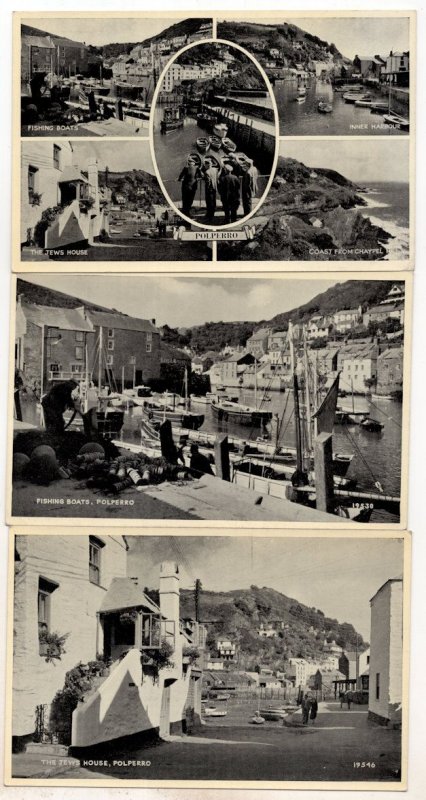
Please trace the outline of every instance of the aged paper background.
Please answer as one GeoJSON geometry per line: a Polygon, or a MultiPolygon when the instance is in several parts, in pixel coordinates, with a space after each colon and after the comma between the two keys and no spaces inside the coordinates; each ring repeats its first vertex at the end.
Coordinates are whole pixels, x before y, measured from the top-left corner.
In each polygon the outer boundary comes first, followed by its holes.
{"type": "MultiPolygon", "coordinates": [[[[426,599],[424,584],[424,565],[426,561],[426,544],[422,496],[423,492],[424,456],[426,441],[423,425],[425,380],[424,300],[426,293],[426,269],[423,263],[426,242],[422,220],[423,207],[418,205],[417,251],[418,257],[415,284],[414,339],[411,418],[410,489],[409,525],[413,530],[413,581],[411,691],[408,796],[411,800],[423,797],[426,783],[426,767],[424,759],[424,704],[422,699],[425,656],[423,607],[426,599]]],[[[7,1],[2,8],[2,23],[1,74],[4,79],[2,126],[3,140],[1,171],[2,201],[1,229],[2,233],[2,327],[0,340],[2,348],[1,371],[1,384],[3,388],[7,385],[7,354],[9,293],[8,286],[11,261],[10,242],[10,128],[8,124],[10,118],[11,10],[35,11],[43,5],[43,10],[58,11],[58,3],[11,2],[7,1]]],[[[151,799],[193,798],[197,800],[213,800],[224,795],[224,791],[206,790],[147,790],[140,791],[140,796],[151,799]]],[[[374,10],[418,10],[418,41],[425,42],[425,9],[417,0],[382,3],[377,0],[374,10]]],[[[340,10],[353,8],[371,10],[372,2],[341,3],[330,0],[326,3],[308,2],[286,4],[286,10],[319,10],[323,8],[340,10]]],[[[7,789],[1,788],[1,796],[57,798],[59,789],[7,789]]],[[[2,566],[3,618],[6,605],[7,536],[4,524],[2,530],[2,566]]],[[[131,797],[131,790],[122,788],[113,790],[91,789],[90,798],[131,797]]],[[[425,161],[424,148],[419,148],[417,189],[419,196],[425,179],[425,161]]],[[[425,69],[420,46],[418,70],[419,76],[418,96],[424,94],[425,69]]],[[[235,0],[231,10],[258,12],[259,4],[252,2],[240,3],[235,0]]],[[[60,10],[87,10],[87,4],[81,1],[61,2],[60,10]]],[[[141,3],[120,3],[120,10],[150,10],[153,4],[141,3]]],[[[92,1],[90,10],[117,10],[117,2],[101,2],[92,1]]],[[[424,142],[425,113],[419,106],[417,120],[419,141],[424,142]]],[[[285,797],[283,792],[255,790],[251,796],[276,799],[285,797]]],[[[180,2],[162,2],[161,10],[186,10],[189,4],[180,2]]],[[[209,4],[200,0],[189,5],[195,11],[212,11],[209,4]]],[[[85,789],[67,789],[67,797],[78,798],[87,796],[85,789]]],[[[245,791],[226,791],[226,796],[241,800],[249,794],[245,791]]],[[[1,393],[1,407],[3,422],[7,417],[6,392],[1,393]]],[[[283,4],[269,0],[268,11],[276,10],[282,14],[283,4]]],[[[312,797],[312,793],[291,791],[286,796],[297,798],[312,797]]],[[[229,11],[229,2],[215,2],[215,11],[229,11]]],[[[337,791],[321,793],[332,798],[345,797],[348,792],[337,791]]],[[[2,453],[6,452],[5,435],[7,425],[3,424],[1,431],[2,453]]],[[[0,520],[4,519],[4,491],[1,492],[0,520]]],[[[373,796],[372,790],[356,795],[368,798],[373,796]]],[[[4,656],[0,661],[4,667],[4,656]]]]}

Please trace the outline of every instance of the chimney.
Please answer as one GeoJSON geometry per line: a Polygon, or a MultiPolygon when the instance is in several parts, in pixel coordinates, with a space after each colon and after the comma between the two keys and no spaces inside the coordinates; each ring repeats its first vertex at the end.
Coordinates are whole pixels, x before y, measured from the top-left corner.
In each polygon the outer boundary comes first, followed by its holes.
{"type": "Polygon", "coordinates": [[[96,159],[89,162],[87,167],[88,173],[88,179],[90,188],[94,195],[95,199],[99,198],[98,197],[98,166],[96,159]]]}
{"type": "Polygon", "coordinates": [[[152,325],[155,326],[156,326],[156,320],[157,319],[153,318],[151,320],[152,325]]]}
{"type": "Polygon", "coordinates": [[[160,599],[159,603],[162,616],[166,618],[163,624],[167,633],[174,634],[174,638],[166,636],[166,639],[174,648],[173,660],[176,668],[180,670],[182,662],[182,643],[179,628],[180,605],[179,590],[179,568],[177,564],[173,562],[163,562],[160,567],[159,592],[160,599]]]}

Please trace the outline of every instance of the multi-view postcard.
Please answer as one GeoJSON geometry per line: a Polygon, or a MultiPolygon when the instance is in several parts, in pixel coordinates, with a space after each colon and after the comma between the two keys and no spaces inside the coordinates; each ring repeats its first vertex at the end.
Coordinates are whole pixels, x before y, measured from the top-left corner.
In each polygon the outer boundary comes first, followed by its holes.
{"type": "Polygon", "coordinates": [[[402,532],[326,534],[307,531],[251,535],[249,531],[222,531],[217,535],[155,535],[146,530],[128,536],[110,529],[79,529],[76,534],[56,527],[51,535],[16,528],[10,535],[10,626],[14,633],[13,657],[10,647],[6,744],[6,782],[10,785],[83,786],[141,786],[354,789],[396,791],[406,789],[410,570],[410,535],[402,532]]]}
{"type": "Polygon", "coordinates": [[[102,262],[104,271],[123,261],[136,271],[138,265],[195,262],[206,271],[211,261],[221,265],[223,272],[234,261],[295,262],[306,270],[329,262],[333,269],[366,268],[369,261],[381,269],[413,267],[414,205],[414,13],[331,14],[326,12],[301,18],[224,18],[103,15],[16,14],[15,24],[15,120],[14,267],[30,271],[35,260],[44,272],[52,269],[52,260],[72,271],[72,264],[88,261],[102,262]]]}
{"type": "Polygon", "coordinates": [[[10,517],[15,521],[91,520],[95,525],[111,521],[136,525],[140,519],[181,521],[181,526],[202,519],[212,526],[219,520],[335,526],[405,524],[407,463],[411,296],[411,278],[397,273],[397,280],[382,279],[381,273],[350,273],[350,280],[338,281],[332,272],[319,275],[280,274],[219,276],[136,275],[35,273],[17,277],[14,283],[10,376],[11,392],[9,483],[10,517]]]}

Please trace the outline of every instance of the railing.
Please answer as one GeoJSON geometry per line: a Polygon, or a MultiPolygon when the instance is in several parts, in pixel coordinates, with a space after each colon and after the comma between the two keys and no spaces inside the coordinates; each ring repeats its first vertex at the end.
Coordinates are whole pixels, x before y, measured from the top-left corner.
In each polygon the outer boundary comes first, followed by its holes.
{"type": "Polygon", "coordinates": [[[50,370],[48,373],[48,378],[50,381],[63,380],[68,380],[73,379],[77,381],[83,379],[83,373],[76,371],[64,371],[66,370],[54,371],[50,370]]]}

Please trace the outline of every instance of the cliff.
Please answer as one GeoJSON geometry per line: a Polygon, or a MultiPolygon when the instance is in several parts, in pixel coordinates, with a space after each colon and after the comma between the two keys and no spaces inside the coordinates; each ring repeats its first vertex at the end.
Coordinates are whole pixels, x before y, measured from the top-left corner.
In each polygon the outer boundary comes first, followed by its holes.
{"type": "Polygon", "coordinates": [[[218,257],[222,260],[262,260],[315,261],[382,260],[387,252],[385,244],[391,237],[385,230],[373,224],[356,209],[367,205],[362,195],[363,189],[347,179],[335,170],[309,167],[293,159],[280,157],[273,182],[267,198],[250,222],[256,226],[256,234],[253,241],[220,245],[218,257]]]}

